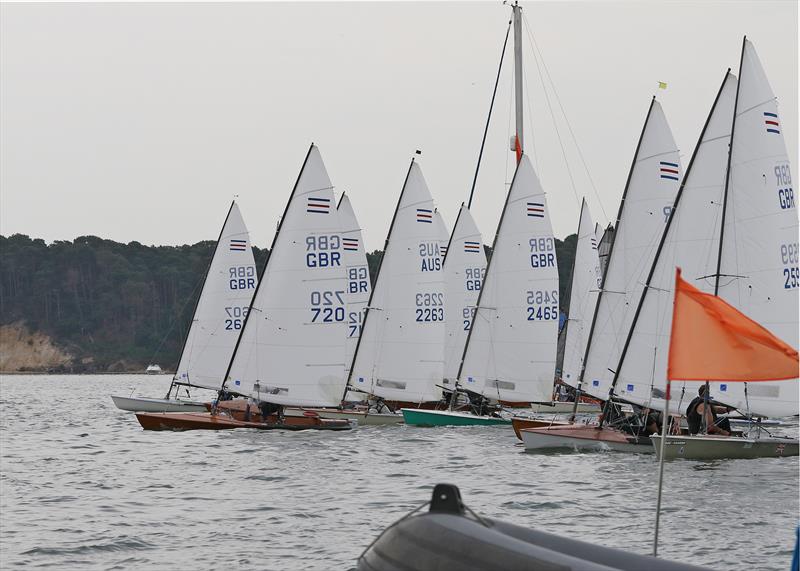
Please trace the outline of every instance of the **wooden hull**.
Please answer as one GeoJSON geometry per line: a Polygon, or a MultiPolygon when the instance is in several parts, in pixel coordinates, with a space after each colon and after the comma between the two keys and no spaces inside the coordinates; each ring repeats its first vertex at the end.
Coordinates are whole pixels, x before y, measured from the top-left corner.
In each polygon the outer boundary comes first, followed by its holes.
{"type": "MultiPolygon", "coordinates": [[[[778,437],[751,438],[737,437],[727,437],[706,435],[704,436],[668,436],[665,445],[665,460],[681,459],[702,460],[727,459],[743,459],[798,456],[799,452],[798,439],[778,437]]],[[[655,453],[660,459],[661,445],[661,437],[654,435],[651,439],[655,453]]]]}
{"type": "Polygon", "coordinates": [[[161,399],[137,397],[129,397],[111,396],[112,399],[117,408],[127,411],[136,412],[196,412],[208,410],[205,403],[170,399],[161,399]]]}
{"type": "Polygon", "coordinates": [[[572,424],[567,426],[557,426],[542,428],[520,429],[520,435],[526,449],[534,451],[560,449],[598,451],[609,450],[622,452],[653,453],[649,438],[645,437],[637,439],[616,429],[605,427],[601,428],[592,425],[572,424]]]}
{"type": "Polygon", "coordinates": [[[394,425],[403,423],[403,418],[402,414],[388,413],[372,413],[364,411],[317,408],[310,408],[306,409],[297,409],[316,413],[320,417],[326,419],[351,420],[355,422],[360,426],[394,425]]]}
{"type": "Polygon", "coordinates": [[[193,430],[227,430],[241,428],[248,428],[262,430],[306,430],[310,429],[323,430],[347,430],[353,428],[349,422],[341,420],[331,420],[308,416],[287,416],[281,421],[276,417],[272,416],[268,417],[267,422],[257,422],[238,420],[225,414],[198,413],[136,413],[137,418],[143,429],[159,431],[164,430],[178,431],[193,430]]]}
{"type": "Polygon", "coordinates": [[[550,419],[537,419],[521,417],[512,417],[512,427],[518,439],[522,440],[520,430],[526,428],[545,428],[551,426],[566,426],[570,424],[568,421],[557,421],[550,419]]]}
{"type": "Polygon", "coordinates": [[[435,426],[483,426],[510,425],[511,421],[506,419],[487,416],[480,416],[469,413],[454,411],[441,411],[405,408],[401,410],[405,423],[409,425],[430,427],[435,426]]]}

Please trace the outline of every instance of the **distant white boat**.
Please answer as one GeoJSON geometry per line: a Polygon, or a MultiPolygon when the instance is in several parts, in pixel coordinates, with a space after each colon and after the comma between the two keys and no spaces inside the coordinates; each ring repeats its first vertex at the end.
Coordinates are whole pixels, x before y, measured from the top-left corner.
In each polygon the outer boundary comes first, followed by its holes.
{"type": "Polygon", "coordinates": [[[151,364],[147,366],[146,370],[146,374],[160,374],[163,372],[161,368],[158,364],[151,364]]]}

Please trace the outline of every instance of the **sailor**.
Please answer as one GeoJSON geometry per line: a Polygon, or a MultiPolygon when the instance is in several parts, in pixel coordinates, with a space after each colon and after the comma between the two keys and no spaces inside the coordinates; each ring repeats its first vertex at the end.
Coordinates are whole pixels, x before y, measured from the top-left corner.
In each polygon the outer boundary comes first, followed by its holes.
{"type": "Polygon", "coordinates": [[[705,394],[706,385],[704,384],[698,388],[698,396],[693,399],[686,410],[686,415],[690,434],[694,435],[701,432],[703,424],[703,419],[702,415],[705,413],[706,425],[708,434],[719,434],[725,436],[730,436],[731,432],[731,428],[727,417],[719,419],[717,417],[717,413],[730,412],[732,408],[714,403],[712,401],[711,395],[708,395],[708,411],[704,410],[706,401],[705,394]]]}

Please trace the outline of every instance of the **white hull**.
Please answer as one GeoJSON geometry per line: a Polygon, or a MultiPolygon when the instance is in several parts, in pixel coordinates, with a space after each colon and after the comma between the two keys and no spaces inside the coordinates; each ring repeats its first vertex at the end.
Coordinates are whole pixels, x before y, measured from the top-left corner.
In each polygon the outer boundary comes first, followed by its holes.
{"type": "Polygon", "coordinates": [[[207,409],[204,403],[171,399],[139,398],[128,397],[112,396],[113,401],[117,408],[127,411],[138,412],[205,412],[207,409]]]}
{"type": "Polygon", "coordinates": [[[304,410],[310,410],[318,414],[320,418],[329,419],[342,419],[355,421],[360,426],[394,425],[403,423],[403,415],[391,413],[386,414],[382,413],[370,413],[359,411],[349,411],[333,409],[312,408],[304,410]]]}
{"type": "MultiPolygon", "coordinates": [[[[798,439],[775,437],[765,437],[755,438],[707,436],[668,436],[665,445],[665,461],[679,458],[698,460],[764,458],[769,457],[798,456],[798,439]]],[[[656,456],[660,459],[661,445],[661,435],[651,437],[656,456]]]]}
{"type": "Polygon", "coordinates": [[[521,429],[520,435],[526,450],[534,451],[545,450],[555,450],[562,449],[578,451],[611,451],[633,453],[652,453],[652,448],[646,445],[621,442],[610,440],[590,439],[550,432],[545,429],[521,429]]]}

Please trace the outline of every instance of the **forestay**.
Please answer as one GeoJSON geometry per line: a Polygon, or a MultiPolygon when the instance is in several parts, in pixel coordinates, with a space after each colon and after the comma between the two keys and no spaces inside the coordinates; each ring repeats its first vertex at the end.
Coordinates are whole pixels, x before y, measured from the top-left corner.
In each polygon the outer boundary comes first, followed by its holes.
{"type": "Polygon", "coordinates": [[[486,268],[486,257],[481,236],[468,207],[462,204],[449,244],[449,249],[444,262],[446,289],[445,309],[446,321],[445,361],[444,378],[448,384],[456,380],[463,353],[486,268]]]}
{"type": "Polygon", "coordinates": [[[227,378],[227,389],[265,401],[296,406],[333,406],[339,404],[344,390],[344,369],[346,334],[346,280],[340,222],[335,203],[333,188],[317,147],[312,145],[291,195],[274,240],[268,261],[245,323],[227,378]]]}
{"type": "Polygon", "coordinates": [[[348,196],[343,194],[338,205],[339,219],[342,226],[342,257],[347,277],[347,286],[345,295],[347,319],[347,336],[345,366],[345,379],[349,372],[362,327],[365,310],[371,291],[370,279],[367,260],[361,230],[348,196]]]}
{"type": "Polygon", "coordinates": [[[442,264],[441,245],[447,238],[443,225],[434,222],[434,203],[419,165],[412,161],[398,203],[387,239],[383,258],[366,315],[350,378],[350,387],[387,399],[411,402],[438,401],[441,397],[441,389],[437,386],[442,382],[445,332],[444,279],[442,264]]]}
{"type": "Polygon", "coordinates": [[[584,198],[581,208],[574,262],[571,281],[568,319],[565,325],[566,329],[565,349],[561,380],[569,385],[577,387],[584,358],[592,319],[601,284],[600,263],[598,253],[598,228],[593,225],[588,205],[584,198]]]}
{"type": "MultiPolygon", "coordinates": [[[[798,219],[790,166],[783,135],[784,126],[779,113],[778,105],[753,45],[745,39],[742,53],[735,121],[733,129],[725,221],[722,240],[719,295],[738,309],[793,347],[798,348],[798,294],[800,283],[798,271],[798,219]]],[[[796,381],[747,383],[749,407],[752,412],[773,416],[798,414],[798,384],[796,381]]],[[[722,384],[716,385],[714,397],[722,401],[746,409],[743,383],[722,384]]]]}
{"type": "Polygon", "coordinates": [[[601,292],[598,299],[582,380],[583,390],[598,398],[607,398],[613,377],[613,370],[617,367],[625,340],[647,276],[652,264],[656,247],[661,237],[678,189],[681,170],[678,150],[660,104],[653,98],[634,158],[615,227],[614,239],[610,252],[601,292]]]}
{"type": "Polygon", "coordinates": [[[555,245],[545,194],[527,156],[522,156],[509,191],[495,238],[492,256],[488,264],[474,319],[469,334],[459,380],[461,385],[495,399],[513,402],[551,401],[553,387],[559,314],[558,279],[555,245]]]}
{"type": "MultiPolygon", "coordinates": [[[[727,73],[716,98],[687,170],[681,189],[676,199],[660,252],[655,260],[650,281],[641,303],[641,310],[633,326],[630,342],[621,365],[615,392],[629,400],[663,410],[664,404],[662,398],[666,385],[667,361],[672,319],[676,267],[681,267],[684,278],[691,284],[705,292],[713,293],[723,212],[722,205],[726,174],[730,136],[737,82],[733,74],[727,73]]],[[[697,393],[697,383],[690,383],[684,388],[682,383],[673,383],[671,410],[684,409],[697,393]]]]}
{"type": "Polygon", "coordinates": [[[238,206],[234,201],[230,208],[221,232],[196,306],[195,311],[174,378],[175,381],[209,389],[218,390],[232,354],[257,284],[257,274],[248,232],[238,206]]]}

